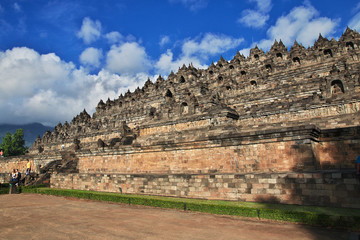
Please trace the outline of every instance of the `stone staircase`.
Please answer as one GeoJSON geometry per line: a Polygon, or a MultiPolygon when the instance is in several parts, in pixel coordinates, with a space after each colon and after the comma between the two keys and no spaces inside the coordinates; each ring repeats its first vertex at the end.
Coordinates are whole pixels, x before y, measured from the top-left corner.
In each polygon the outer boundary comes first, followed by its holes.
{"type": "Polygon", "coordinates": [[[47,186],[51,185],[50,184],[50,180],[51,174],[55,172],[58,173],[78,173],[77,164],[78,166],[78,158],[77,158],[75,153],[74,152],[66,151],[62,151],[61,154],[61,160],[56,160],[52,161],[42,168],[40,168],[40,172],[39,173],[35,173],[33,172],[29,175],[24,177],[21,181],[23,182],[25,186],[44,184],[47,186]]]}

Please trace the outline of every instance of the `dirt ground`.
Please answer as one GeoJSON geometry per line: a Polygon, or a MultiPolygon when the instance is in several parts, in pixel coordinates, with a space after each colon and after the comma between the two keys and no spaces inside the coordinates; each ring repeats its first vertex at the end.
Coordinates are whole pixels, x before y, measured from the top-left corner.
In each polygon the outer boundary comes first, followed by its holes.
{"type": "Polygon", "coordinates": [[[53,196],[29,194],[0,195],[0,239],[91,239],[189,239],[247,239],[267,240],[274,239],[289,239],[293,240],[300,239],[357,239],[357,234],[344,231],[312,227],[296,224],[254,220],[235,217],[221,216],[201,213],[185,212],[181,211],[137,206],[71,199],[53,196]]]}

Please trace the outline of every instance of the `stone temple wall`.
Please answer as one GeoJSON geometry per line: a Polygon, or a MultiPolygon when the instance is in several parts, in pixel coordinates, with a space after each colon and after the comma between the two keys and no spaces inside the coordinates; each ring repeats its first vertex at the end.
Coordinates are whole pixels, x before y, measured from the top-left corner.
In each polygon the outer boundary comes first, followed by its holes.
{"type": "Polygon", "coordinates": [[[164,142],[144,148],[140,147],[130,147],[119,150],[93,151],[78,153],[79,162],[78,167],[80,173],[158,173],[162,174],[181,173],[196,173],[271,172],[294,171],[312,171],[316,170],[354,168],[354,160],[360,151],[360,128],[351,128],[339,129],[321,133],[313,126],[302,126],[297,128],[292,128],[254,132],[228,136],[214,136],[209,139],[198,140],[193,142],[176,143],[164,142]]]}
{"type": "Polygon", "coordinates": [[[358,126],[360,105],[360,34],[348,28],[338,41],[327,39],[320,36],[313,46],[307,49],[295,42],[289,51],[281,42],[275,41],[269,52],[266,53],[256,47],[251,50],[248,58],[238,53],[229,61],[222,58],[215,64],[211,64],[208,69],[196,69],[191,65],[180,68],[177,73],[171,73],[166,80],[160,76],[154,83],[148,80],[142,88],[138,88],[133,92],[128,92],[114,100],[100,101],[92,117],[85,110],[75,117],[70,123],[58,124],[52,132],[48,132],[37,139],[30,150],[31,154],[59,151],[64,145],[66,150],[92,149],[97,148],[97,142],[100,138],[106,144],[114,148],[121,148],[125,142],[131,145],[144,146],[153,145],[152,139],[161,135],[165,138],[170,137],[175,133],[187,131],[188,138],[195,137],[193,130],[223,126],[233,127],[233,132],[240,132],[306,125],[314,125],[322,130],[358,126]],[[124,139],[131,135],[133,140],[110,143],[112,139],[124,139]]]}
{"type": "MultiPolygon", "coordinates": [[[[184,173],[188,174],[211,173],[240,173],[306,171],[312,171],[334,169],[354,169],[354,160],[360,151],[360,127],[327,130],[322,132],[314,126],[302,126],[298,127],[248,132],[230,136],[224,135],[220,136],[216,135],[197,140],[192,142],[174,143],[161,141],[156,144],[145,147],[128,146],[121,149],[107,149],[83,150],[75,153],[78,160],[77,168],[80,173],[98,173],[111,174],[115,173],[134,174],[147,174],[151,173],[164,174],[179,174],[184,173]]],[[[28,155],[6,159],[0,162],[0,172],[8,173],[15,168],[25,173],[27,158],[31,161],[32,167],[35,172],[40,168],[55,160],[62,160],[64,151],[57,154],[49,155],[28,155]]]]}
{"type": "Polygon", "coordinates": [[[105,174],[101,173],[87,174],[83,173],[75,174],[54,174],[51,178],[51,187],[58,188],[87,190],[123,193],[156,195],[180,197],[210,199],[261,202],[274,202],[291,204],[326,206],[360,208],[360,188],[359,179],[355,178],[354,173],[342,172],[323,171],[315,173],[266,173],[244,174],[167,174],[163,175],[155,174],[105,174]]]}
{"type": "Polygon", "coordinates": [[[23,169],[27,158],[32,162],[34,171],[54,161],[67,162],[76,161],[76,174],[55,174],[51,179],[53,187],[115,191],[121,186],[123,192],[235,200],[260,201],[267,198],[286,203],[315,204],[360,207],[357,203],[353,205],[343,199],[340,193],[355,201],[360,183],[354,176],[355,159],[360,152],[360,34],[348,28],[339,40],[329,40],[320,36],[313,46],[307,49],[295,42],[289,51],[281,42],[275,41],[269,52],[264,52],[256,47],[250,50],[249,58],[237,53],[230,62],[221,57],[216,64],[211,64],[208,69],[197,69],[191,65],[182,67],[175,73],[171,73],[166,80],[160,76],[155,82],[148,80],[143,87],[112,100],[100,101],[92,117],[84,110],[69,123],[58,124],[52,132],[48,131],[34,142],[27,155],[17,158],[10,158],[0,161],[0,179],[13,168],[23,169]],[[222,181],[229,176],[233,179],[246,179],[245,183],[231,180],[222,181]],[[215,180],[216,188],[207,186],[215,180]],[[171,185],[173,180],[181,185],[171,185]]]}

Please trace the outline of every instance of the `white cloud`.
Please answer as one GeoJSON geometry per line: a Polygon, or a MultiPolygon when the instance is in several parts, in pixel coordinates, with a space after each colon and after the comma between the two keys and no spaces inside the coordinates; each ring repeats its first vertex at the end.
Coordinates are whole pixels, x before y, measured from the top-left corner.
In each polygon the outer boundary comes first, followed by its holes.
{"type": "Polygon", "coordinates": [[[33,50],[25,47],[20,48],[14,48],[0,53],[0,70],[3,74],[0,75],[0,122],[19,123],[39,122],[50,125],[54,125],[60,122],[69,121],[85,108],[90,114],[94,112],[96,106],[100,99],[115,98],[129,89],[133,90],[138,86],[142,86],[147,79],[148,75],[144,73],[138,73],[131,75],[121,75],[115,74],[103,69],[94,75],[90,75],[82,68],[76,68],[73,64],[62,61],[59,57],[52,53],[46,54],[40,54],[33,50]]]}
{"type": "Polygon", "coordinates": [[[314,7],[309,4],[304,4],[306,5],[296,7],[291,10],[289,14],[282,16],[278,18],[275,24],[268,29],[267,34],[267,38],[253,44],[253,47],[256,43],[260,49],[269,50],[275,40],[281,40],[287,46],[291,46],[295,40],[304,45],[305,47],[313,45],[314,41],[319,38],[319,32],[325,37],[327,37],[334,33],[339,21],[338,19],[332,19],[325,17],[320,17],[318,11],[314,7]]]}
{"type": "Polygon", "coordinates": [[[238,22],[244,24],[248,27],[260,28],[261,27],[265,25],[267,20],[269,19],[269,15],[261,13],[261,12],[248,9],[242,12],[242,16],[239,20],[238,18],[238,22]]]}
{"type": "Polygon", "coordinates": [[[196,55],[202,58],[207,60],[209,56],[225,52],[231,49],[235,48],[241,44],[245,40],[242,38],[234,38],[224,35],[216,35],[211,33],[207,33],[200,41],[196,41],[199,39],[192,39],[185,41],[182,47],[182,51],[185,56],[189,56],[196,55]]]}
{"type": "Polygon", "coordinates": [[[241,50],[239,50],[239,53],[245,56],[245,57],[249,56],[251,48],[245,48],[241,50]]]}
{"type": "Polygon", "coordinates": [[[183,55],[179,58],[178,59],[174,59],[173,53],[169,48],[166,53],[162,54],[156,64],[155,67],[158,73],[162,75],[167,75],[172,71],[177,71],[179,67],[180,67],[184,64],[186,65],[193,64],[194,67],[204,69],[208,67],[206,64],[202,63],[203,61],[198,58],[194,56],[187,56],[183,55]]]}
{"type": "Polygon", "coordinates": [[[52,89],[43,90],[43,88],[33,96],[27,99],[22,104],[18,106],[12,114],[15,115],[14,119],[19,119],[24,118],[30,122],[41,122],[46,125],[54,126],[57,122],[66,120],[69,121],[85,106],[81,106],[83,102],[73,98],[65,97],[60,95],[52,89]]]}
{"type": "MultiPolygon", "coordinates": [[[[360,12],[358,13],[353,17],[351,19],[348,24],[348,25],[351,29],[355,29],[359,31],[360,29],[360,12]]],[[[360,6],[360,3],[359,4],[360,6]]]]}
{"type": "Polygon", "coordinates": [[[80,61],[82,64],[91,66],[96,67],[100,67],[101,62],[100,61],[103,56],[102,51],[101,49],[97,49],[92,47],[89,47],[82,52],[80,56],[80,61]]]}
{"type": "MultiPolygon", "coordinates": [[[[51,92],[52,88],[57,89],[58,92],[66,95],[67,89],[67,80],[73,71],[75,66],[71,63],[66,63],[60,60],[60,58],[53,53],[41,55],[35,51],[25,47],[21,48],[15,48],[0,53],[0,71],[5,73],[0,75],[0,111],[7,114],[0,114],[0,122],[13,121],[25,121],[29,122],[35,120],[41,121],[43,119],[35,114],[22,114],[22,111],[32,111],[36,113],[41,110],[44,105],[35,105],[28,109],[23,107],[32,102],[30,100],[40,92],[51,92]]],[[[48,113],[49,117],[52,113],[56,115],[58,110],[54,109],[48,113]]],[[[69,112],[74,113],[71,110],[72,106],[70,104],[69,112]]]]}
{"type": "Polygon", "coordinates": [[[95,41],[100,38],[101,34],[101,23],[98,21],[92,21],[90,18],[86,17],[83,20],[82,25],[80,30],[77,34],[78,37],[82,39],[87,44],[89,44],[95,41]]]}
{"type": "Polygon", "coordinates": [[[169,36],[163,36],[160,41],[159,44],[161,47],[169,43],[170,41],[170,40],[169,36]]]}
{"type": "Polygon", "coordinates": [[[20,95],[28,97],[32,95],[37,87],[48,88],[54,81],[58,81],[66,76],[63,73],[74,66],[70,63],[66,64],[61,63],[60,59],[54,54],[49,54],[41,55],[34,51],[34,50],[23,47],[21,48],[13,48],[12,50],[8,50],[4,52],[0,52],[0,70],[2,73],[0,77],[1,78],[0,93],[0,99],[4,100],[14,95],[20,95]]]}
{"type": "Polygon", "coordinates": [[[257,5],[257,9],[261,12],[266,13],[270,11],[272,7],[272,5],[271,0],[250,0],[250,2],[256,2],[257,5]]]}
{"type": "Polygon", "coordinates": [[[188,8],[192,11],[196,11],[207,6],[207,0],[168,0],[172,3],[176,3],[179,2],[183,4],[184,6],[188,8]]]}
{"type": "Polygon", "coordinates": [[[175,71],[184,64],[189,65],[187,64],[193,63],[194,67],[201,68],[205,68],[207,67],[206,63],[210,56],[213,56],[220,53],[223,53],[238,46],[243,42],[242,38],[237,39],[224,35],[218,35],[207,33],[202,38],[188,39],[183,42],[181,50],[182,51],[178,58],[174,58],[173,52],[169,49],[163,54],[161,56],[155,65],[156,69],[160,74],[165,75],[169,74],[170,70],[175,71]]]}
{"type": "Polygon", "coordinates": [[[116,31],[112,31],[114,32],[107,33],[105,36],[106,40],[107,39],[110,44],[114,44],[118,43],[124,39],[123,35],[116,31]]]}
{"type": "Polygon", "coordinates": [[[238,19],[238,22],[244,24],[248,27],[260,28],[264,26],[269,18],[268,11],[269,13],[272,7],[271,0],[248,0],[251,2],[255,2],[257,6],[255,10],[251,9],[247,9],[243,10],[241,14],[241,18],[238,19]]]}
{"type": "Polygon", "coordinates": [[[151,64],[149,58],[146,53],[145,48],[141,46],[135,42],[127,42],[121,45],[113,45],[110,50],[107,54],[106,64],[106,68],[111,71],[115,73],[122,74],[134,74],[140,72],[147,72],[150,68],[151,64]]]}

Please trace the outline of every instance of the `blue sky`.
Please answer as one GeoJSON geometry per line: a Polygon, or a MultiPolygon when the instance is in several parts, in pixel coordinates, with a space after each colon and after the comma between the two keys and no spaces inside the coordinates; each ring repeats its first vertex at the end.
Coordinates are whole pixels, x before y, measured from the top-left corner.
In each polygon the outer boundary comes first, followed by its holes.
{"type": "Polygon", "coordinates": [[[230,61],[238,50],[245,55],[256,45],[265,51],[269,50],[275,39],[283,41],[289,49],[295,40],[307,47],[312,45],[320,33],[325,37],[338,39],[348,26],[359,31],[360,27],[360,1],[290,0],[245,0],[241,1],[213,0],[103,0],[0,0],[0,123],[22,123],[39,122],[53,126],[59,122],[69,121],[85,108],[92,114],[99,100],[114,99],[129,89],[133,90],[138,86],[142,87],[147,78],[154,80],[160,74],[166,77],[173,69],[175,73],[180,66],[192,63],[195,67],[206,68],[222,56],[230,61]]]}

